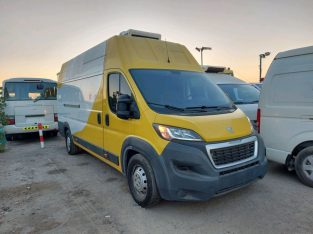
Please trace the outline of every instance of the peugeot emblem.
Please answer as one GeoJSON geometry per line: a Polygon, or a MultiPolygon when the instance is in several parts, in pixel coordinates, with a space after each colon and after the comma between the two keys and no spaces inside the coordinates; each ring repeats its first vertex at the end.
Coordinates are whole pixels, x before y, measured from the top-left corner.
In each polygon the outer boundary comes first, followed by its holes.
{"type": "Polygon", "coordinates": [[[234,133],[234,131],[232,127],[227,127],[226,130],[231,133],[234,133]]]}

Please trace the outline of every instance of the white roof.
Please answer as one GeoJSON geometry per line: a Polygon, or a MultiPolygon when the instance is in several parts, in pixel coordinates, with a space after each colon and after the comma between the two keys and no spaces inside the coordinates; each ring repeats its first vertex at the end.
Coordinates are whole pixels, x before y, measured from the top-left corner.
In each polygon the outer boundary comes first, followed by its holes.
{"type": "Polygon", "coordinates": [[[218,84],[245,84],[247,83],[233,76],[227,74],[211,73],[206,73],[206,74],[213,83],[218,84]]]}
{"type": "Polygon", "coordinates": [[[283,58],[287,57],[296,56],[307,54],[313,54],[313,46],[308,46],[310,47],[306,47],[290,50],[278,53],[276,57],[274,58],[277,59],[283,58]]]}
{"type": "Polygon", "coordinates": [[[161,34],[148,32],[138,30],[130,29],[129,30],[121,32],[120,35],[125,36],[127,36],[142,37],[149,38],[159,40],[161,40],[161,34]]]}
{"type": "Polygon", "coordinates": [[[6,80],[2,81],[5,83],[6,82],[24,82],[24,81],[28,82],[35,81],[33,82],[37,81],[41,81],[46,82],[56,83],[56,81],[54,80],[49,79],[45,78],[27,78],[20,77],[16,78],[10,78],[6,80]]]}

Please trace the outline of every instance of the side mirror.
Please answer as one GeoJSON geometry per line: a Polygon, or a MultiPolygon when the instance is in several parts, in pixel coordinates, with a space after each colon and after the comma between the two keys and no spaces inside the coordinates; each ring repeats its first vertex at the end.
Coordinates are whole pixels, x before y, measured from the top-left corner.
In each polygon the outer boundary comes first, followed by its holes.
{"type": "Polygon", "coordinates": [[[130,106],[132,102],[131,97],[129,95],[125,94],[118,96],[117,105],[117,111],[116,113],[118,118],[125,119],[125,120],[130,118],[131,117],[130,106]]]}

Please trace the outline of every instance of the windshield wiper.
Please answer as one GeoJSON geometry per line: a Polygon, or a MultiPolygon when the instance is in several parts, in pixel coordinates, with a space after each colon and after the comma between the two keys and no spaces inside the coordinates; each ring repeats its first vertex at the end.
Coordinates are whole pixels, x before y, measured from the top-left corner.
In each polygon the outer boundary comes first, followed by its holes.
{"type": "Polygon", "coordinates": [[[34,103],[40,100],[42,100],[41,97],[38,97],[33,100],[34,103]]]}
{"type": "Polygon", "coordinates": [[[148,102],[148,104],[159,106],[165,107],[165,108],[169,109],[183,112],[184,111],[186,110],[183,108],[173,106],[165,104],[154,103],[152,102],[148,102]]]}
{"type": "Polygon", "coordinates": [[[233,103],[237,105],[238,103],[238,105],[243,104],[255,104],[259,102],[260,101],[256,100],[254,101],[248,101],[250,102],[246,101],[248,102],[240,101],[235,102],[233,103]]]}
{"type": "Polygon", "coordinates": [[[192,110],[196,110],[205,111],[213,109],[216,110],[220,110],[231,109],[231,107],[227,106],[197,106],[193,107],[187,107],[184,109],[192,110]]]}

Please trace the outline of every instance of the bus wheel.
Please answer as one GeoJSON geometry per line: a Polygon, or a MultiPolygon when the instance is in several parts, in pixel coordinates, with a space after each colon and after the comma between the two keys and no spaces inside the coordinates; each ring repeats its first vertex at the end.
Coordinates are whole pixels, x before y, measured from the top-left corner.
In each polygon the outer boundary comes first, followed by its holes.
{"type": "Polygon", "coordinates": [[[150,164],[147,159],[140,154],[136,154],[131,158],[127,168],[127,175],[129,188],[132,196],[136,203],[142,207],[150,207],[155,205],[160,202],[160,197],[155,180],[154,173],[150,164]]]}
{"type": "Polygon", "coordinates": [[[6,134],[6,137],[7,141],[14,141],[14,135],[10,134],[6,134]]]}
{"type": "Polygon", "coordinates": [[[73,155],[77,154],[79,152],[79,148],[73,143],[73,138],[71,134],[70,130],[67,130],[65,135],[65,139],[66,147],[68,154],[73,155]]]}
{"type": "Polygon", "coordinates": [[[299,152],[296,158],[295,165],[296,172],[301,182],[308,186],[313,187],[313,146],[309,147],[308,147],[299,152]]]}

